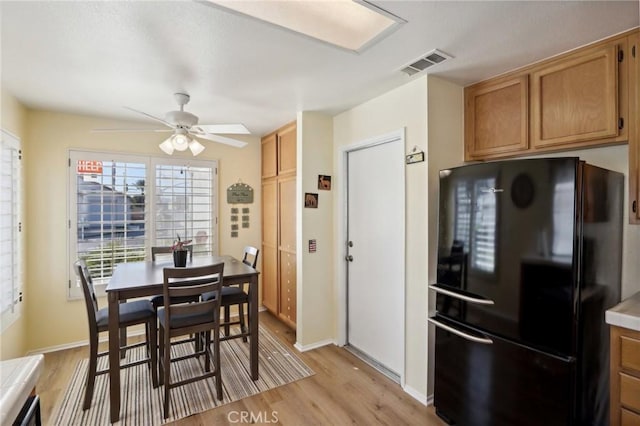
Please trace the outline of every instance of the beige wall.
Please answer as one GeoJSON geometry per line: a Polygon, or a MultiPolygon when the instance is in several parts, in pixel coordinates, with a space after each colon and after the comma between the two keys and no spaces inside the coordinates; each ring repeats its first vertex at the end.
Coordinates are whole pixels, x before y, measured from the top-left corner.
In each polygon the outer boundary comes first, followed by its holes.
{"type": "MultiPolygon", "coordinates": [[[[428,169],[428,233],[429,283],[436,283],[436,275],[438,239],[439,175],[439,171],[451,167],[462,165],[463,161],[464,133],[463,117],[464,101],[463,87],[459,86],[436,77],[429,76],[428,81],[428,169]]],[[[434,360],[435,331],[430,326],[428,360],[434,360]]],[[[433,394],[433,383],[434,363],[430,361],[428,375],[428,388],[427,395],[433,394]]],[[[429,309],[432,313],[435,308],[435,296],[434,292],[428,292],[429,309]]]]}
{"type": "MultiPolygon", "coordinates": [[[[405,171],[406,184],[405,193],[406,200],[405,243],[406,260],[405,265],[405,387],[412,395],[425,400],[427,392],[427,281],[428,274],[427,259],[427,178],[428,162],[424,162],[406,166],[405,171]]],[[[334,159],[338,158],[342,147],[405,128],[405,152],[410,152],[415,147],[427,154],[427,80],[424,76],[338,115],[334,119],[334,159]]],[[[333,255],[336,262],[336,284],[344,277],[344,246],[338,242],[344,241],[345,237],[337,231],[334,235],[336,251],[333,255]]],[[[337,185],[344,179],[342,170],[334,169],[334,179],[337,185]]],[[[336,213],[334,217],[336,222],[342,221],[341,213],[336,213]]],[[[342,297],[336,287],[336,299],[342,297]]],[[[335,333],[338,337],[342,331],[338,329],[335,333]]]]}
{"type": "Polygon", "coordinates": [[[297,122],[298,144],[303,149],[298,149],[298,191],[300,201],[305,192],[318,193],[318,208],[304,208],[301,201],[297,205],[299,221],[297,252],[298,263],[297,278],[297,347],[303,349],[308,346],[334,340],[335,320],[334,290],[333,283],[333,202],[336,180],[332,179],[332,191],[318,190],[318,175],[332,175],[333,167],[333,120],[331,116],[312,112],[303,112],[298,114],[297,122]],[[317,251],[309,254],[308,244],[310,239],[316,239],[317,251]]]}
{"type": "MultiPolygon", "coordinates": [[[[20,308],[22,311],[20,317],[3,331],[0,337],[0,360],[23,356],[27,348],[26,333],[28,323],[25,308],[26,302],[30,296],[26,288],[23,288],[23,302],[20,308]]],[[[1,92],[1,102],[0,106],[1,114],[1,118],[0,127],[5,130],[23,140],[25,132],[25,124],[27,111],[18,101],[16,98],[2,89],[1,92]]],[[[23,232],[22,239],[23,260],[26,249],[24,242],[26,232],[23,232]]],[[[23,270],[22,275],[24,278],[27,263],[23,262],[22,266],[23,270]]],[[[22,208],[23,216],[26,209],[24,203],[22,208]]],[[[23,168],[23,183],[25,178],[23,168]]]]}
{"type": "MultiPolygon", "coordinates": [[[[68,164],[68,152],[70,148],[164,156],[157,146],[165,136],[164,134],[144,133],[90,133],[92,128],[131,128],[131,123],[84,116],[44,111],[29,111],[27,118],[28,133],[23,142],[27,180],[25,189],[28,208],[26,217],[27,243],[26,263],[29,267],[26,276],[28,295],[27,311],[28,325],[27,350],[33,351],[61,346],[88,339],[86,313],[83,300],[67,301],[68,266],[70,262],[67,252],[68,164]]],[[[247,137],[248,146],[241,149],[205,142],[206,149],[197,159],[217,159],[219,170],[219,245],[221,254],[229,253],[240,257],[244,244],[259,247],[261,233],[260,208],[260,143],[258,137],[247,137]],[[254,188],[254,202],[251,206],[251,229],[241,229],[238,238],[230,238],[230,206],[226,202],[226,188],[240,179],[254,188]]],[[[105,306],[107,300],[100,300],[100,305],[105,306]]],[[[190,158],[189,153],[178,154],[190,158]]]]}

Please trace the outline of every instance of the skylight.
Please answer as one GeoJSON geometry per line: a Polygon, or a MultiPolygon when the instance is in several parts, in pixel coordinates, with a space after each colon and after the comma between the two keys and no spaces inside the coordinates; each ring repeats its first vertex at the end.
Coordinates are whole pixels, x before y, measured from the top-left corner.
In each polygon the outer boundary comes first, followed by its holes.
{"type": "Polygon", "coordinates": [[[359,52],[363,50],[390,33],[405,21],[363,0],[301,0],[291,1],[209,0],[211,3],[234,11],[290,30],[348,50],[359,52]]]}

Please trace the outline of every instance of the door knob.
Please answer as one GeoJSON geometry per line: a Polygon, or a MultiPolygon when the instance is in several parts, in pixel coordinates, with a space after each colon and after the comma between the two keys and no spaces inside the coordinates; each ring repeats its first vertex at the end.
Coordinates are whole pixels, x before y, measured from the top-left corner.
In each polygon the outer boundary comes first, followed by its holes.
{"type": "Polygon", "coordinates": [[[351,255],[347,255],[345,258],[347,261],[352,262],[353,260],[353,256],[351,255]]]}

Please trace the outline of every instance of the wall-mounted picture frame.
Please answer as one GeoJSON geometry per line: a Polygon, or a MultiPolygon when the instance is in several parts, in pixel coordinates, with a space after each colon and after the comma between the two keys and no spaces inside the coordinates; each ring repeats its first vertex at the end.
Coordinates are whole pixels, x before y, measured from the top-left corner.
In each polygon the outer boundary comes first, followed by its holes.
{"type": "Polygon", "coordinates": [[[317,208],[318,206],[318,194],[316,193],[305,193],[305,197],[304,206],[306,208],[317,208]]]}
{"type": "Polygon", "coordinates": [[[325,175],[318,175],[318,189],[321,190],[331,190],[331,176],[325,175]]]}

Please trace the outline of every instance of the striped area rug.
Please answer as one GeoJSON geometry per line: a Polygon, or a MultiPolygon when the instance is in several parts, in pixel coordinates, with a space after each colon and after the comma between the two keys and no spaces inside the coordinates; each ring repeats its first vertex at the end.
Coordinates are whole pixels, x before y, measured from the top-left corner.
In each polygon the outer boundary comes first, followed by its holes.
{"type": "MultiPolygon", "coordinates": [[[[315,374],[310,368],[284,346],[265,327],[259,326],[259,380],[251,381],[249,370],[249,344],[237,339],[221,342],[221,368],[224,400],[220,401],[216,398],[214,378],[191,383],[171,390],[171,406],[168,419],[163,419],[163,387],[152,388],[150,372],[146,364],[121,370],[121,418],[117,425],[159,425],[211,409],[315,374]]],[[[97,376],[91,409],[83,411],[82,407],[88,363],[88,358],[79,362],[74,372],[57,413],[53,416],[55,425],[109,425],[109,413],[108,375],[97,376]]],[[[174,380],[192,377],[203,372],[199,360],[194,358],[172,364],[171,373],[174,380]]],[[[127,351],[127,360],[143,358],[144,346],[127,351]]],[[[178,355],[194,350],[186,344],[172,346],[172,350],[178,355]]],[[[107,368],[109,357],[100,357],[97,369],[107,368]]]]}

